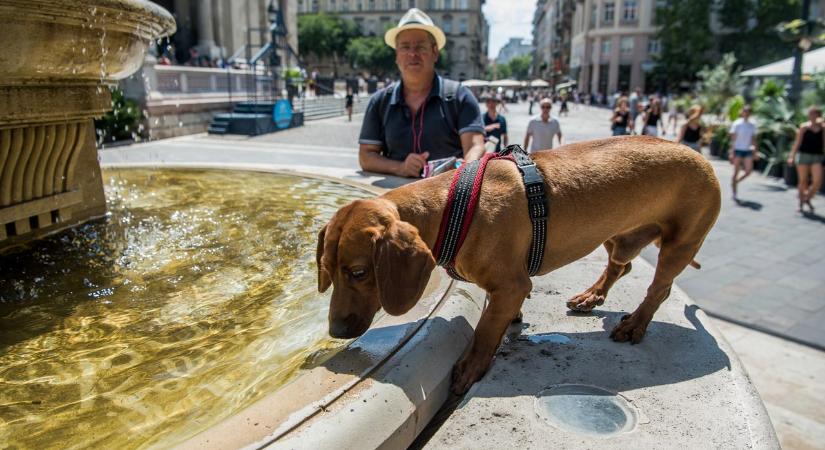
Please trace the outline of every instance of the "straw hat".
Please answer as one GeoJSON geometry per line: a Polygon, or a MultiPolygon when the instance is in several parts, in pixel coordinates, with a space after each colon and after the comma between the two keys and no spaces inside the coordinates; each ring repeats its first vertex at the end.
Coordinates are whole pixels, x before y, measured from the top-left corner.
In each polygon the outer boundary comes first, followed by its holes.
{"type": "Polygon", "coordinates": [[[425,31],[431,34],[435,38],[439,51],[446,45],[446,37],[441,29],[435,26],[431,18],[422,11],[416,8],[410,8],[400,20],[397,27],[387,30],[384,37],[385,43],[392,48],[396,49],[396,37],[400,32],[411,29],[417,29],[425,31]]]}

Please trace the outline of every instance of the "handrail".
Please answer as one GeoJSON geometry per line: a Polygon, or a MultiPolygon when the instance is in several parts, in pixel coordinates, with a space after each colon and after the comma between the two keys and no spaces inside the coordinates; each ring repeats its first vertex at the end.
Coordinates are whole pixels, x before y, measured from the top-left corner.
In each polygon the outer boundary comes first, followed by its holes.
{"type": "Polygon", "coordinates": [[[247,44],[242,44],[230,57],[227,61],[228,64],[233,64],[242,53],[246,51],[247,44]]]}

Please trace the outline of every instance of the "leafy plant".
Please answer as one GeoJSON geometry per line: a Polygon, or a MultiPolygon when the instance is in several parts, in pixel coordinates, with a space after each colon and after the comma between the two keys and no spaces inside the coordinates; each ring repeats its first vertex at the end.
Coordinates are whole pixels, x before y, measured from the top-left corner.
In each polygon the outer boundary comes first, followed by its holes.
{"type": "Polygon", "coordinates": [[[706,66],[701,70],[697,74],[701,81],[698,88],[698,92],[701,102],[706,108],[707,111],[718,115],[721,114],[726,103],[730,98],[741,94],[744,87],[744,81],[740,75],[741,70],[737,66],[737,62],[736,58],[731,52],[723,56],[721,62],[714,67],[710,67],[706,66]]]}
{"type": "Polygon", "coordinates": [[[120,140],[125,140],[136,139],[140,137],[140,122],[143,118],[139,105],[135,100],[125,97],[122,90],[118,88],[111,89],[111,99],[112,111],[107,112],[103,117],[95,121],[95,125],[98,144],[120,140]]]}
{"type": "Polygon", "coordinates": [[[745,105],[745,98],[741,95],[736,95],[727,101],[725,109],[728,120],[732,122],[738,118],[741,112],[745,105]]]}

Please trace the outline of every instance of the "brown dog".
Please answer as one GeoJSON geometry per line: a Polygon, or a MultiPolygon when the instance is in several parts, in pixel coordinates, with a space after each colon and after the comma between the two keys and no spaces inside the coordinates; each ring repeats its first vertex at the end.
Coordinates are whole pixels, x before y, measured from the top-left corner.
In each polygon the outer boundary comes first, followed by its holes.
{"type": "MultiPolygon", "coordinates": [[[[572,144],[532,155],[545,181],[549,201],[548,237],[539,276],[580,259],[603,244],[609,253],[609,263],[600,278],[590,287],[566,303],[573,310],[588,311],[602,304],[613,283],[632,268],[630,262],[647,245],[657,240],[660,251],[654,278],[641,305],[614,328],[610,336],[616,341],[638,343],[661,302],[668,296],[674,279],[693,259],[718,216],[721,201],[719,184],[712,168],[697,152],[681,145],[651,137],[620,137],[572,144]]],[[[364,333],[381,306],[391,315],[405,314],[419,299],[436,264],[431,251],[435,244],[453,172],[400,187],[374,199],[357,200],[341,208],[319,234],[317,253],[319,292],[334,286],[329,314],[329,335],[347,339],[364,333]]],[[[452,391],[461,394],[484,375],[509,324],[518,314],[532,287],[526,264],[532,233],[523,184],[516,166],[511,161],[493,160],[488,165],[476,214],[455,264],[459,274],[486,290],[491,298],[475,331],[473,343],[454,368],[452,391]]]]}

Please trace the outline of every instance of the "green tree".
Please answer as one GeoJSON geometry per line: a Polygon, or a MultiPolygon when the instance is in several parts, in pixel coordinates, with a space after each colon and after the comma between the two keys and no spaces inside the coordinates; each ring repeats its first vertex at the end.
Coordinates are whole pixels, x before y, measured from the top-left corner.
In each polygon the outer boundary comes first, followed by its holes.
{"type": "Polygon", "coordinates": [[[360,35],[358,27],[353,21],[334,15],[319,13],[298,16],[298,30],[299,50],[300,54],[312,54],[319,58],[331,57],[333,62],[333,68],[336,78],[338,68],[339,58],[344,55],[350,41],[360,35]]]}
{"type": "Polygon", "coordinates": [[[656,23],[660,26],[656,36],[660,43],[660,54],[654,58],[657,63],[657,77],[661,83],[671,88],[676,88],[684,82],[692,82],[696,80],[696,75],[698,70],[711,62],[711,51],[713,47],[713,39],[710,29],[710,13],[714,0],[670,0],[662,3],[656,10],[656,23]]]}
{"type": "Polygon", "coordinates": [[[721,0],[718,9],[720,22],[724,31],[718,36],[718,49],[720,53],[734,52],[741,65],[746,68],[754,67],[787,57],[792,53],[795,43],[779,39],[776,28],[780,23],[793,20],[798,18],[801,10],[801,0],[721,0]]]}
{"type": "Polygon", "coordinates": [[[512,77],[518,80],[523,80],[527,79],[532,61],[532,56],[524,55],[526,56],[518,56],[511,59],[508,64],[512,77]]]}
{"type": "Polygon", "coordinates": [[[395,63],[395,55],[394,50],[385,44],[383,38],[371,36],[369,37],[358,37],[349,41],[345,54],[352,66],[359,70],[367,70],[372,74],[380,77],[387,76],[394,73],[397,69],[395,63]]]}

